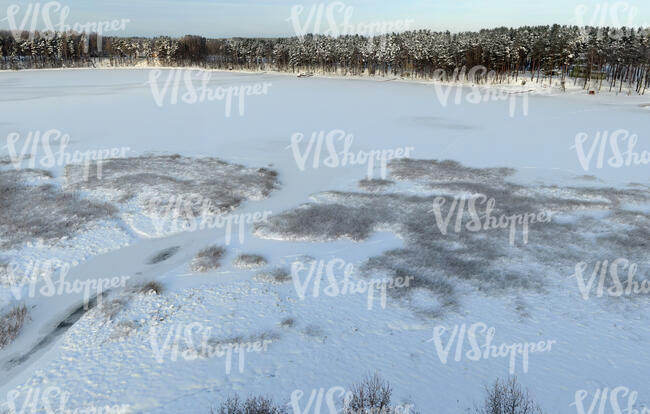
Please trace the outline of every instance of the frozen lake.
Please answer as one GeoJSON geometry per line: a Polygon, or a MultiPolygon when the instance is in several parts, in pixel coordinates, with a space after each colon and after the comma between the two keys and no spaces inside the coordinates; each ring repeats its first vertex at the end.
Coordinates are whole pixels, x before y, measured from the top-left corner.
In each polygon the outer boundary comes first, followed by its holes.
{"type": "MultiPolygon", "coordinates": [[[[43,305],[33,299],[33,319],[15,345],[0,352],[5,377],[0,392],[55,385],[69,392],[72,407],[128,404],[133,412],[207,412],[232,393],[263,393],[287,403],[294,390],[304,390],[303,409],[312,389],[346,387],[375,370],[392,383],[397,403],[414,403],[422,414],[466,412],[482,399],[484,386],[513,372],[507,357],[454,360],[456,345],[445,336],[450,358],[443,364],[431,335],[435,326],[468,327],[477,322],[496,329],[495,345],[554,340],[550,350],[531,354],[528,362],[516,359],[513,371],[550,413],[576,413],[575,393],[587,389],[586,408],[595,389],[624,385],[640,392],[638,405],[650,404],[647,386],[649,329],[648,295],[628,299],[582,298],[569,264],[585,250],[591,259],[614,261],[626,253],[614,237],[623,233],[639,235],[627,256],[638,263],[638,279],[648,278],[650,261],[643,229],[648,219],[649,163],[626,163],[629,142],[641,161],[650,149],[650,97],[590,96],[580,93],[527,93],[523,87],[511,87],[505,100],[489,99],[493,91],[410,82],[296,77],[287,75],[210,72],[205,99],[188,93],[187,80],[182,78],[175,98],[174,77],[181,72],[140,70],[61,70],[0,73],[0,158],[28,153],[21,167],[47,170],[53,177],[43,179],[56,187],[66,185],[64,163],[47,164],[47,145],[33,140],[34,133],[56,130],[69,137],[68,153],[117,149],[122,157],[155,156],[212,157],[248,167],[277,170],[279,186],[266,197],[246,197],[236,212],[268,211],[276,215],[307,203],[328,203],[369,211],[368,216],[386,214],[367,237],[317,240],[306,229],[327,218],[325,214],[299,222],[294,232],[275,226],[254,234],[247,227],[244,240],[226,246],[228,264],[236,253],[261,253],[273,266],[290,266],[292,259],[306,255],[318,260],[338,259],[359,266],[368,259],[405,246],[432,255],[414,229],[419,203],[395,218],[388,213],[411,202],[408,196],[427,197],[453,190],[435,185],[475,183],[504,196],[500,202],[560,209],[559,223],[579,222],[575,213],[552,197],[563,197],[592,221],[579,238],[584,244],[562,257],[562,242],[578,243],[556,226],[537,238],[532,228],[528,247],[501,245],[496,259],[484,253],[451,293],[460,301],[439,314],[416,311],[442,299],[425,284],[408,299],[389,298],[388,307],[367,309],[366,296],[354,295],[300,299],[292,283],[262,283],[252,270],[239,270],[227,264],[206,275],[194,275],[188,266],[196,252],[211,243],[224,244],[223,233],[209,230],[161,235],[142,222],[140,211],[121,206],[113,224],[92,229],[54,247],[26,244],[0,250],[0,259],[22,263],[51,259],[74,262],[71,277],[129,275],[140,281],[159,280],[165,287],[164,295],[139,297],[113,321],[91,312],[21,365],[5,365],[52,331],[74,303],[57,297],[43,305]],[[247,355],[245,370],[224,371],[222,359],[155,361],[148,330],[155,325],[163,340],[168,329],[196,322],[211,326],[220,338],[249,337],[271,330],[277,343],[264,353],[247,355]],[[417,160],[454,160],[464,167],[433,164],[404,165],[400,182],[376,200],[348,194],[360,192],[359,181],[368,175],[368,164],[333,167],[327,142],[309,138],[321,132],[346,139],[350,154],[400,150],[417,160]],[[482,268],[490,266],[496,276],[499,268],[530,274],[541,286],[485,287],[482,268]],[[180,246],[177,254],[157,265],[144,262],[161,250],[180,246]],[[133,332],[115,341],[115,331],[128,325],[133,332]],[[278,327],[287,319],[295,320],[295,328],[278,327]]],[[[456,257],[450,253],[437,269],[438,257],[421,261],[444,275],[456,257]]],[[[103,197],[115,189],[82,187],[80,193],[103,197]]],[[[191,181],[207,176],[215,167],[210,166],[183,177],[191,181]]],[[[346,146],[344,139],[332,141],[338,153],[346,146]]],[[[13,301],[5,285],[3,308],[13,301]]],[[[435,226],[433,217],[424,217],[421,226],[435,226]]],[[[198,89],[202,80],[193,76],[189,81],[198,89]]],[[[472,237],[467,246],[480,246],[480,239],[472,237]]],[[[381,169],[376,164],[372,176],[380,179],[381,169]]],[[[498,239],[485,239],[486,249],[498,239]]],[[[0,169],[12,169],[7,161],[0,169]]]]}
{"type": "MultiPolygon", "coordinates": [[[[217,156],[226,160],[249,164],[272,163],[282,169],[287,165],[285,186],[301,180],[302,174],[290,174],[295,163],[291,151],[286,149],[292,135],[299,132],[309,136],[315,131],[341,130],[354,135],[353,151],[410,146],[414,148],[412,157],[427,159],[452,159],[473,167],[507,166],[543,176],[549,171],[563,171],[566,177],[587,174],[615,183],[647,180],[647,164],[628,168],[595,168],[595,158],[587,172],[582,168],[575,150],[570,149],[578,133],[588,133],[585,151],[597,132],[625,129],[639,136],[638,150],[648,150],[647,126],[649,97],[596,97],[582,95],[530,96],[527,116],[523,116],[524,99],[516,97],[514,117],[510,117],[510,100],[468,104],[470,91],[463,92],[457,105],[457,88],[442,88],[442,95],[432,86],[411,83],[310,78],[297,79],[293,76],[212,72],[209,88],[242,86],[269,83],[267,95],[246,96],[243,117],[239,111],[239,98],[233,98],[231,117],[226,117],[226,103],[222,100],[171,104],[171,91],[164,97],[162,108],[157,105],[149,83],[149,70],[68,70],[62,71],[0,73],[2,87],[0,132],[4,137],[13,132],[57,129],[71,136],[71,150],[97,149],[107,147],[130,147],[133,155],[148,151],[217,156]]],[[[320,184],[314,181],[308,191],[331,188],[332,182],[320,184]]],[[[158,89],[163,88],[169,74],[164,70],[158,81],[158,89]]],[[[330,170],[321,175],[340,177],[344,170],[332,175],[330,170]]],[[[193,80],[197,89],[201,82],[193,80]]]]}

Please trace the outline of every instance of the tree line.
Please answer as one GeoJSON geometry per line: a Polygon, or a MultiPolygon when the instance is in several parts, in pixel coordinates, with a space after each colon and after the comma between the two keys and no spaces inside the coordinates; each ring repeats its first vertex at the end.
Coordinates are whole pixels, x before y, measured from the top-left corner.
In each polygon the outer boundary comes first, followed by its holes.
{"type": "Polygon", "coordinates": [[[319,72],[327,74],[386,76],[454,81],[462,80],[479,83],[490,82],[533,82],[564,85],[569,79],[585,88],[634,91],[643,95],[650,81],[650,33],[649,29],[583,27],[554,25],[496,29],[456,33],[421,30],[370,37],[350,35],[336,37],[310,34],[303,37],[277,38],[243,38],[211,39],[198,36],[142,38],[138,37],[108,37],[82,33],[37,33],[0,31],[0,69],[75,67],[93,66],[98,62],[112,66],[130,66],[140,64],[221,69],[296,72],[319,72]],[[483,70],[469,70],[479,67],[483,70]]]}

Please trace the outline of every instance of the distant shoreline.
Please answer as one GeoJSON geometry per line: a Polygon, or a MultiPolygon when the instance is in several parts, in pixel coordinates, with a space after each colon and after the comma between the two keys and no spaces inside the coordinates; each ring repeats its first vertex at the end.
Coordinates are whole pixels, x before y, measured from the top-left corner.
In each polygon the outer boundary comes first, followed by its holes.
{"type": "MultiPolygon", "coordinates": [[[[488,84],[476,84],[466,81],[445,82],[426,79],[411,78],[394,76],[337,74],[329,72],[325,73],[314,71],[312,76],[303,79],[317,78],[324,79],[358,80],[376,82],[393,82],[433,86],[468,87],[476,87],[480,90],[488,90],[503,91],[509,94],[523,94],[528,93],[534,95],[587,95],[590,88],[586,89],[571,81],[566,84],[566,90],[562,90],[559,81],[554,81],[550,88],[545,80],[543,84],[536,81],[530,82],[530,72],[520,75],[517,82],[512,81],[488,84]],[[526,80],[526,84],[522,85],[521,80],[526,80]]],[[[129,70],[185,70],[222,73],[230,73],[254,75],[266,75],[297,78],[302,71],[290,72],[270,70],[217,69],[194,66],[135,65],[131,66],[118,66],[100,65],[96,67],[74,67],[27,69],[1,69],[0,73],[41,72],[72,71],[129,70]]],[[[596,92],[596,96],[620,96],[642,98],[646,96],[635,92],[628,94],[625,90],[621,92],[617,90],[609,91],[604,89],[596,92]]],[[[645,108],[650,108],[650,102],[639,105],[645,108]]]]}

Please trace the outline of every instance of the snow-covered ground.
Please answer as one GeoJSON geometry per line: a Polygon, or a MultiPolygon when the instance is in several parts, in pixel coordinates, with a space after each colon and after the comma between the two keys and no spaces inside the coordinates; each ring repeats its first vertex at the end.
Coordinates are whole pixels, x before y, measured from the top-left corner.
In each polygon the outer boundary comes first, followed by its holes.
{"type": "MultiPolygon", "coordinates": [[[[549,93],[524,94],[526,87],[511,87],[503,100],[473,89],[420,83],[210,72],[209,87],[260,92],[224,99],[173,100],[173,86],[164,94],[165,80],[179,72],[161,70],[153,87],[150,69],[34,71],[0,73],[0,172],[7,182],[25,181],[16,194],[30,194],[35,202],[12,214],[22,223],[51,215],[68,220],[52,229],[49,236],[70,227],[70,236],[39,243],[24,240],[35,231],[19,233],[20,225],[2,229],[0,260],[17,268],[2,271],[2,311],[25,302],[30,316],[15,342],[0,351],[0,392],[7,404],[15,401],[18,411],[37,390],[56,389],[67,393],[66,409],[127,405],[127,412],[206,413],[230,395],[264,394],[288,404],[295,390],[303,390],[302,410],[314,389],[348,386],[376,371],[393,385],[395,403],[413,403],[421,413],[464,413],[482,400],[484,386],[511,373],[508,357],[455,361],[456,342],[451,342],[448,361],[442,363],[433,328],[447,326],[441,345],[446,346],[453,328],[481,323],[495,328],[494,344],[554,341],[549,350],[530,354],[527,364],[518,356],[513,371],[549,413],[581,413],[574,404],[576,391],[587,390],[586,408],[597,389],[624,386],[639,393],[636,407],[649,406],[650,332],[649,293],[626,297],[590,296],[584,299],[573,275],[578,262],[587,262],[586,280],[597,261],[625,258],[638,265],[636,280],[649,279],[650,164],[615,165],[612,134],[623,151],[636,134],[636,152],[650,151],[649,97],[549,93]],[[526,245],[519,226],[512,246],[507,229],[453,233],[456,215],[450,221],[449,243],[438,233],[434,242],[445,242],[443,256],[418,237],[439,231],[433,209],[426,208],[437,195],[455,196],[480,192],[494,195],[496,208],[513,213],[553,212],[551,224],[531,224],[526,245]],[[394,269],[428,275],[407,289],[392,289],[384,307],[377,297],[370,308],[367,293],[325,295],[326,271],[318,298],[308,285],[303,299],[290,271],[302,263],[298,282],[306,282],[312,262],[333,263],[337,280],[343,280],[341,263],[353,266],[352,281],[391,274],[373,274],[373,258],[394,259],[394,269]],[[122,277],[127,281],[70,327],[60,324],[84,302],[84,293],[30,297],[25,285],[18,296],[9,273],[28,273],[31,265],[49,260],[71,265],[66,281],[122,277]],[[224,206],[209,213],[270,217],[266,222],[227,226],[198,226],[192,231],[177,231],[158,214],[182,195],[224,206]],[[192,326],[195,343],[206,331],[211,344],[267,341],[263,351],[235,354],[229,366],[227,355],[187,359],[154,352],[176,328],[192,326]],[[379,160],[371,178],[392,181],[359,183],[368,177],[368,163],[333,167],[325,138],[317,163],[318,139],[309,140],[321,132],[332,137],[337,153],[347,145],[357,161],[371,151],[401,152],[416,160],[452,160],[458,163],[389,163],[383,178],[379,160]],[[90,181],[83,181],[84,167],[47,162],[47,150],[59,144],[34,143],[34,132],[54,131],[69,136],[68,154],[107,150],[128,158],[89,166],[90,181]],[[200,274],[190,269],[198,251],[215,244],[225,249],[220,268],[200,274]],[[246,270],[230,264],[239,254],[260,254],[269,263],[246,270]],[[44,211],[63,202],[62,192],[78,191],[86,216],[69,207],[44,211]],[[160,295],[138,293],[137,284],[158,281],[164,289],[160,295]],[[51,185],[48,197],[37,197],[28,186],[51,185]],[[424,255],[414,262],[400,263],[398,251],[424,255]],[[18,170],[6,157],[28,152],[18,170]],[[300,206],[314,215],[302,217],[300,206]]],[[[189,346],[180,338],[180,351],[189,346]]]]}

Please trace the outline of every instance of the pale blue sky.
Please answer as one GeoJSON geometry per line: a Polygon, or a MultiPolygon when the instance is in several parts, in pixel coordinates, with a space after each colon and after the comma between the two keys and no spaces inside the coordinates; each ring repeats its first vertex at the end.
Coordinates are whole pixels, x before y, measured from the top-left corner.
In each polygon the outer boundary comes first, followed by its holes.
{"type": "MultiPolygon", "coordinates": [[[[69,7],[70,13],[66,20],[67,24],[94,22],[118,19],[129,19],[126,30],[106,34],[133,35],[171,35],[196,34],[211,37],[250,36],[292,36],[297,34],[294,23],[310,32],[315,31],[315,19],[308,23],[308,15],[312,5],[331,5],[334,1],[293,0],[57,0],[63,5],[69,7]],[[297,20],[290,19],[292,6],[303,5],[304,10],[297,20]]],[[[408,28],[458,31],[497,27],[548,24],[590,24],[645,26],[650,25],[650,0],[604,1],[572,0],[349,0],[340,2],[349,9],[351,24],[391,22],[410,19],[408,28]],[[582,13],[578,12],[578,7],[582,7],[582,13]]],[[[21,6],[15,18],[19,27],[29,4],[35,4],[39,1],[0,0],[0,28],[9,30],[8,7],[12,5],[21,6]]],[[[332,14],[333,20],[341,32],[344,19],[342,12],[332,14]]],[[[325,15],[321,20],[321,32],[331,26],[325,15]]],[[[37,28],[42,30],[45,24],[42,15],[37,20],[37,28]]],[[[53,22],[58,20],[57,13],[51,13],[53,22]]],[[[40,0],[41,7],[48,2],[40,0]]]]}

